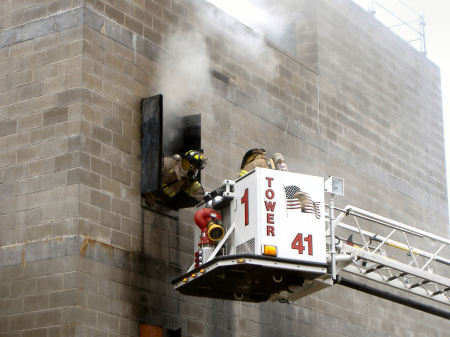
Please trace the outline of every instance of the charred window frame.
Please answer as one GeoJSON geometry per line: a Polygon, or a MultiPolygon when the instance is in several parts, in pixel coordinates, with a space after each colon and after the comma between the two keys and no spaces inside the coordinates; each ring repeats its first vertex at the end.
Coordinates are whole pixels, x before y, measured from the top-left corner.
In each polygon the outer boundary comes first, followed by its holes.
{"type": "MultiPolygon", "coordinates": [[[[197,114],[182,116],[176,115],[172,115],[164,121],[163,102],[163,95],[160,94],[143,99],[141,108],[142,114],[141,168],[141,194],[145,196],[159,191],[161,187],[161,172],[163,164],[163,158],[171,156],[176,153],[181,154],[186,152],[192,149],[201,150],[201,115],[197,114]]],[[[173,205],[165,205],[174,210],[182,208],[195,206],[195,201],[181,196],[175,196],[173,205]]],[[[200,174],[196,179],[200,182],[200,174]]]]}

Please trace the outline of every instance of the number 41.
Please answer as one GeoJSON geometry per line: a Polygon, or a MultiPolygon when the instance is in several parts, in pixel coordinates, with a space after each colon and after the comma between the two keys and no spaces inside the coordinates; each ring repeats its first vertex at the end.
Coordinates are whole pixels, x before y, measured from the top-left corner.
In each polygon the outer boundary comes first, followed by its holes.
{"type": "Polygon", "coordinates": [[[302,233],[298,233],[292,243],[291,246],[292,249],[297,249],[299,253],[299,254],[303,254],[305,247],[303,244],[303,240],[304,241],[308,243],[308,255],[313,255],[313,247],[312,236],[311,234],[304,238],[302,233]]]}

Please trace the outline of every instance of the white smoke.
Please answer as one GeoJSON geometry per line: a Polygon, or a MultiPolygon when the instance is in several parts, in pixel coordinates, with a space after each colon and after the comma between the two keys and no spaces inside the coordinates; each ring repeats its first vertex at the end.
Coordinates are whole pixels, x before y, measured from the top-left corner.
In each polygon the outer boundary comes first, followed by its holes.
{"type": "Polygon", "coordinates": [[[163,66],[161,77],[156,88],[164,95],[164,109],[166,113],[184,114],[186,109],[186,105],[191,102],[195,102],[211,88],[211,83],[209,71],[210,66],[209,61],[209,57],[205,41],[204,36],[194,30],[190,31],[185,31],[179,30],[168,38],[166,43],[165,48],[173,57],[168,57],[164,54],[160,55],[159,63],[163,66]]]}
{"type": "Polygon", "coordinates": [[[263,65],[263,70],[264,77],[269,81],[279,76],[278,67],[280,62],[277,56],[278,52],[273,49],[274,44],[278,48],[283,50],[292,56],[295,56],[295,48],[294,41],[289,41],[285,38],[289,36],[295,39],[295,23],[299,18],[304,2],[299,0],[206,0],[222,10],[220,11],[209,11],[205,13],[211,21],[224,26],[229,34],[227,43],[232,43],[233,38],[245,53],[247,58],[251,60],[253,65],[263,65]],[[229,16],[243,24],[239,24],[233,23],[229,16]],[[271,42],[272,46],[267,45],[267,40],[271,42]],[[285,47],[289,45],[288,49],[285,47]]]}
{"type": "MultiPolygon", "coordinates": [[[[205,9],[198,14],[220,30],[225,27],[224,31],[220,33],[225,43],[241,53],[243,59],[250,60],[249,65],[258,67],[257,72],[262,72],[268,81],[278,76],[278,69],[279,61],[273,49],[267,45],[265,35],[276,39],[285,33],[286,22],[293,20],[294,12],[293,8],[297,0],[284,0],[281,5],[279,1],[269,0],[208,0],[226,11],[205,9]],[[235,19],[244,24],[236,24],[235,19]],[[230,16],[236,18],[231,20],[230,16]]],[[[212,46],[208,46],[206,42],[206,36],[209,32],[202,33],[194,29],[184,30],[180,29],[167,37],[164,47],[173,57],[168,57],[162,52],[157,63],[162,65],[160,77],[155,89],[164,94],[164,109],[166,113],[185,114],[187,107],[190,103],[199,102],[199,98],[206,97],[212,88],[210,54],[215,50],[209,50],[212,46]]]]}
{"type": "MultiPolygon", "coordinates": [[[[252,0],[253,4],[246,0],[238,0],[237,4],[241,14],[238,18],[239,24],[234,17],[236,13],[214,9],[211,5],[197,7],[199,17],[203,19],[203,31],[199,31],[194,27],[187,29],[182,24],[178,30],[165,38],[164,45],[164,52],[159,54],[158,65],[157,82],[154,86],[155,91],[164,95],[164,128],[165,142],[170,143],[179,131],[181,127],[178,116],[211,111],[209,100],[210,94],[214,92],[211,71],[216,70],[230,76],[230,85],[240,85],[233,82],[233,78],[239,78],[239,74],[227,73],[224,69],[224,62],[234,61],[245,69],[255,73],[269,81],[279,77],[279,62],[276,51],[267,44],[265,36],[283,34],[283,24],[291,14],[284,1],[295,2],[295,0],[284,0],[283,4],[270,0],[252,0]],[[225,46],[225,55],[220,55],[220,61],[212,61],[212,55],[219,52],[214,48],[217,41],[225,46]],[[213,32],[204,27],[212,28],[213,32]]],[[[225,0],[224,4],[233,2],[233,0],[225,0]]]]}

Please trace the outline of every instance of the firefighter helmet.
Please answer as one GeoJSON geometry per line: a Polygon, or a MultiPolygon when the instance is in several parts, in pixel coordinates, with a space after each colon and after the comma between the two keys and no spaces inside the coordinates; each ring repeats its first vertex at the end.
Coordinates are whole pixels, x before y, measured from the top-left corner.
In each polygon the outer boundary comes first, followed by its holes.
{"type": "Polygon", "coordinates": [[[254,160],[257,155],[263,155],[267,152],[263,149],[255,149],[257,148],[249,150],[248,150],[244,156],[241,165],[241,169],[243,169],[246,165],[254,160]]]}
{"type": "Polygon", "coordinates": [[[197,169],[203,169],[206,165],[207,161],[207,157],[205,155],[198,151],[194,150],[188,150],[184,155],[184,156],[191,164],[191,165],[197,169]]]}

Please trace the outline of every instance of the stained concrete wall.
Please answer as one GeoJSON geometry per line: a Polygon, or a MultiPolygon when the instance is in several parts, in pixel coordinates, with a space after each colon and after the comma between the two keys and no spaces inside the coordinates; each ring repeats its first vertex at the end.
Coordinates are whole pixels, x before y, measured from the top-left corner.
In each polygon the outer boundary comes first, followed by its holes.
{"type": "Polygon", "coordinates": [[[139,322],[161,325],[166,329],[182,329],[183,336],[421,336],[443,336],[448,334],[448,321],[338,286],[302,299],[295,306],[276,303],[251,304],[184,297],[173,291],[169,282],[190,266],[195,238],[191,209],[179,212],[177,220],[141,209],[140,193],[140,99],[160,92],[159,81],[168,73],[183,82],[176,72],[160,60],[181,60],[184,55],[169,52],[166,45],[175,30],[199,32],[206,42],[211,85],[202,92],[202,97],[189,102],[180,113],[198,112],[202,113],[202,144],[210,162],[202,177],[208,189],[215,188],[223,179],[236,177],[242,156],[248,148],[264,146],[269,152],[283,151],[291,170],[320,176],[337,175],[346,180],[346,198],[338,203],[351,203],[448,237],[448,224],[439,69],[349,0],[310,2],[299,15],[295,55],[287,54],[271,42],[263,47],[263,57],[247,51],[241,37],[255,34],[230,17],[214,21],[216,9],[202,1],[149,0],[21,1],[0,1],[0,178],[0,335],[5,336],[137,336],[139,322]]]}

